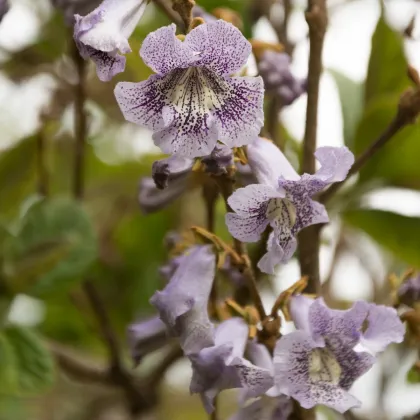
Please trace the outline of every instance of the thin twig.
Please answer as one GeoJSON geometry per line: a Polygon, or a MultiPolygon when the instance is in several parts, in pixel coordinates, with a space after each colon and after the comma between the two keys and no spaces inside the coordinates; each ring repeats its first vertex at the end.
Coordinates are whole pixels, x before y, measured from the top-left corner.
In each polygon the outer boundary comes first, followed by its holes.
{"type": "MultiPolygon", "coordinates": [[[[315,172],[315,153],[317,141],[317,133],[318,111],[320,76],[322,72],[322,54],[325,34],[327,27],[327,15],[326,0],[308,0],[308,9],[305,16],[309,27],[309,33],[310,47],[308,73],[308,94],[306,116],[305,134],[303,146],[302,172],[311,173],[315,172]]],[[[308,275],[309,279],[308,286],[305,292],[312,293],[320,292],[319,263],[319,254],[320,232],[319,226],[313,225],[301,231],[298,237],[299,247],[299,261],[302,276],[308,275]]]]}
{"type": "Polygon", "coordinates": [[[84,166],[86,141],[87,137],[87,117],[85,109],[86,95],[86,90],[85,83],[87,66],[85,60],[81,57],[76,45],[73,41],[72,43],[72,50],[73,60],[75,64],[78,78],[75,86],[74,111],[75,147],[73,188],[73,194],[76,199],[82,199],[84,195],[84,174],[85,170],[84,166]]]}
{"type": "MultiPolygon", "coordinates": [[[[360,170],[374,154],[375,154],[407,124],[405,120],[397,115],[391,122],[385,130],[356,160],[349,172],[347,178],[359,172],[360,170]]],[[[331,186],[319,196],[319,202],[325,203],[341,188],[345,181],[331,185],[331,186]]]]}

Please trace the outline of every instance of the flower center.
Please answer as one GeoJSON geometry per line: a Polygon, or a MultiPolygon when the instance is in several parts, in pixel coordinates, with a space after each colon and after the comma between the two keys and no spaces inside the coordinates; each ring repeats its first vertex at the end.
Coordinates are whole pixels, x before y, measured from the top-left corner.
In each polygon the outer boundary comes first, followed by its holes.
{"type": "Polygon", "coordinates": [[[331,351],[325,348],[317,348],[312,351],[309,357],[309,375],[312,382],[328,382],[336,385],[340,382],[341,368],[339,364],[331,351]]]}
{"type": "Polygon", "coordinates": [[[293,227],[296,222],[296,211],[295,207],[291,201],[287,199],[276,198],[269,201],[266,213],[267,218],[271,221],[275,221],[279,224],[289,226],[290,228],[293,227]]]}

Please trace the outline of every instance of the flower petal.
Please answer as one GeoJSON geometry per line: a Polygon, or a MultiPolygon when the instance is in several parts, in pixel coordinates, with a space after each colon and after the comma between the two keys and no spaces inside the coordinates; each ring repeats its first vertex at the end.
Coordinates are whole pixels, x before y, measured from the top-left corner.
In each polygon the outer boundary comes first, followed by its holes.
{"type": "Polygon", "coordinates": [[[230,75],[240,70],[247,60],[252,50],[251,45],[237,28],[231,24],[222,20],[215,21],[200,25],[191,31],[185,38],[185,44],[198,54],[199,58],[198,65],[205,66],[210,68],[220,75],[230,75]]]}
{"type": "Polygon", "coordinates": [[[194,164],[194,160],[187,158],[174,155],[164,159],[159,160],[154,162],[152,166],[152,177],[155,183],[157,188],[162,189],[166,188],[171,180],[176,179],[180,177],[184,178],[186,174],[190,173],[191,170],[194,164]]]}
{"type": "Polygon", "coordinates": [[[218,134],[218,139],[230,147],[237,147],[251,143],[258,135],[264,123],[264,114],[263,109],[264,91],[262,79],[259,77],[237,77],[233,78],[224,78],[229,86],[229,89],[225,88],[224,95],[219,99],[220,105],[214,111],[215,118],[218,134]]]}
{"type": "Polygon", "coordinates": [[[295,325],[298,330],[302,330],[311,335],[311,329],[309,315],[310,306],[314,303],[314,299],[301,295],[296,295],[291,297],[290,302],[289,310],[293,321],[295,325]]]}
{"type": "Polygon", "coordinates": [[[275,266],[281,263],[284,263],[290,260],[297,248],[297,242],[295,238],[291,236],[290,231],[281,231],[279,226],[274,233],[273,231],[269,237],[267,244],[267,252],[260,260],[257,265],[261,271],[270,274],[275,274],[275,266]]]}
{"type": "Polygon", "coordinates": [[[274,198],[282,195],[270,186],[255,184],[237,190],[229,197],[228,202],[229,206],[237,213],[228,213],[225,219],[229,232],[237,239],[247,242],[256,242],[268,225],[269,221],[267,215],[267,211],[270,200],[274,198]]]}
{"type": "Polygon", "coordinates": [[[158,309],[161,319],[166,325],[170,334],[179,337],[181,341],[181,346],[186,354],[197,351],[203,347],[213,345],[213,327],[209,320],[207,310],[208,299],[215,275],[215,257],[209,246],[197,246],[190,249],[187,255],[182,261],[164,290],[158,291],[152,296],[150,303],[158,309]]]}
{"type": "Polygon", "coordinates": [[[363,346],[375,354],[384,350],[390,343],[400,343],[404,340],[405,328],[398,315],[396,310],[393,308],[380,305],[370,304],[366,304],[368,307],[368,312],[367,319],[368,325],[366,330],[362,335],[360,342],[363,346]]]}
{"type": "Polygon", "coordinates": [[[186,68],[196,62],[198,58],[197,53],[192,50],[187,44],[176,37],[176,25],[172,24],[168,26],[162,27],[148,35],[143,42],[140,52],[142,58],[146,65],[150,67],[155,72],[161,75],[165,75],[175,69],[186,68]]]}
{"type": "Polygon", "coordinates": [[[318,148],[315,153],[315,156],[322,166],[315,174],[318,179],[328,184],[335,182],[340,182],[345,179],[349,170],[354,162],[354,156],[350,150],[346,147],[331,147],[327,146],[318,148]]]}
{"type": "Polygon", "coordinates": [[[206,172],[212,174],[219,176],[227,173],[227,169],[234,165],[232,150],[228,147],[221,144],[217,144],[211,154],[207,156],[202,157],[201,161],[204,165],[206,172]]]}
{"type": "Polygon", "coordinates": [[[163,323],[158,317],[153,317],[148,319],[137,322],[130,325],[127,330],[128,342],[132,357],[137,366],[144,356],[158,349],[167,342],[168,339],[165,325],[163,323]]]}
{"type": "Polygon", "coordinates": [[[149,214],[160,210],[171,204],[175,200],[183,194],[187,190],[188,184],[186,178],[179,178],[171,182],[166,190],[161,190],[157,188],[153,179],[147,177],[141,179],[139,187],[138,201],[141,209],[144,214],[149,214]]]}
{"type": "Polygon", "coordinates": [[[246,344],[248,337],[248,326],[242,318],[235,317],[227,320],[221,323],[217,328],[215,334],[215,344],[216,346],[224,344],[228,344],[232,345],[232,357],[242,357],[244,353],[246,344]]]}
{"type": "Polygon", "coordinates": [[[257,137],[254,141],[247,146],[247,156],[252,170],[260,183],[270,185],[274,188],[278,188],[278,180],[281,175],[286,179],[291,180],[298,180],[300,177],[278,147],[272,141],[259,137],[257,137]]]}

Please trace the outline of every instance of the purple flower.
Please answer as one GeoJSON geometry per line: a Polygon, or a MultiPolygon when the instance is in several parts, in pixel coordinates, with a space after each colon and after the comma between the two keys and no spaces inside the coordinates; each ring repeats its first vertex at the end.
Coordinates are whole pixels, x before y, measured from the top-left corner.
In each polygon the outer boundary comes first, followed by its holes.
{"type": "Polygon", "coordinates": [[[248,157],[250,165],[260,183],[236,190],[229,199],[229,204],[236,213],[227,213],[226,218],[227,226],[231,234],[236,238],[245,242],[256,242],[267,227],[271,225],[273,229],[268,242],[268,251],[259,262],[258,266],[263,272],[274,273],[274,267],[279,263],[285,263],[291,258],[296,248],[296,234],[302,229],[312,224],[325,223],[329,220],[325,207],[310,198],[331,183],[344,180],[354,160],[352,153],[345,147],[319,147],[315,154],[322,167],[313,175],[305,174],[299,176],[279,149],[268,140],[258,139],[248,146],[248,157]]]}
{"type": "Polygon", "coordinates": [[[238,29],[226,22],[220,20],[203,24],[192,30],[182,41],[175,36],[175,24],[161,28],[147,36],[143,43],[140,54],[147,65],[157,72],[146,81],[138,83],[123,82],[116,86],[115,95],[126,120],[146,127],[154,131],[153,140],[165,153],[182,155],[190,158],[210,154],[216,145],[217,139],[230,147],[247,144],[255,138],[263,124],[263,83],[261,77],[229,77],[244,65],[251,51],[251,46],[238,29]]]}
{"type": "Polygon", "coordinates": [[[222,323],[217,327],[213,346],[204,348],[197,353],[189,356],[192,364],[193,372],[190,388],[191,393],[200,393],[205,409],[209,413],[214,410],[213,399],[221,390],[235,388],[242,388],[250,398],[260,396],[273,386],[273,375],[269,370],[256,366],[243,358],[248,336],[248,327],[241,318],[232,318],[222,323]]]}
{"type": "Polygon", "coordinates": [[[194,18],[198,17],[204,19],[205,22],[216,22],[217,20],[217,18],[213,15],[207,12],[206,10],[199,6],[195,5],[192,10],[192,14],[194,18]]]}
{"type": "Polygon", "coordinates": [[[215,257],[210,246],[195,246],[189,250],[181,262],[164,290],[155,292],[149,302],[159,311],[160,318],[166,326],[170,335],[179,338],[182,349],[186,355],[197,352],[203,348],[213,345],[214,328],[209,319],[207,309],[208,300],[215,274],[215,257]]]}
{"type": "MultiPolygon", "coordinates": [[[[154,162],[152,172],[152,178],[147,177],[140,180],[139,193],[138,197],[141,209],[146,214],[157,211],[165,207],[181,196],[188,188],[200,185],[192,179],[194,174],[191,170],[195,160],[179,156],[174,155],[169,158],[164,159],[154,162]]],[[[224,145],[218,144],[209,156],[205,156],[201,159],[205,172],[215,175],[220,175],[227,172],[228,168],[233,165],[233,155],[231,150],[224,145]]],[[[242,186],[255,181],[248,165],[237,164],[237,180],[242,186]]]]}
{"type": "Polygon", "coordinates": [[[411,277],[407,280],[402,283],[398,290],[398,295],[399,301],[403,303],[408,306],[412,306],[416,303],[420,301],[420,275],[418,274],[411,277]]]}
{"type": "Polygon", "coordinates": [[[166,327],[160,319],[156,317],[154,317],[137,322],[130,325],[127,330],[128,342],[132,357],[136,365],[140,363],[144,356],[158,349],[168,341],[166,327]]]}
{"type": "Polygon", "coordinates": [[[266,50],[262,56],[258,66],[259,71],[263,79],[266,90],[271,93],[279,97],[281,102],[282,106],[290,105],[306,91],[306,80],[299,80],[294,77],[290,70],[290,57],[285,53],[281,53],[269,50],[266,50]]]}
{"type": "Polygon", "coordinates": [[[368,353],[355,351],[356,346],[368,348],[374,353],[384,350],[386,346],[392,342],[401,342],[404,334],[404,327],[394,309],[358,301],[348,310],[331,310],[326,306],[321,298],[314,300],[300,296],[292,297],[290,310],[296,326],[298,330],[282,337],[277,343],[274,354],[275,382],[280,392],[294,398],[305,408],[310,408],[318,404],[328,405],[341,413],[360,405],[359,401],[348,392],[354,381],[372,367],[376,357],[368,353]]]}
{"type": "Polygon", "coordinates": [[[94,10],[86,16],[75,15],[74,38],[80,53],[84,59],[90,58],[95,62],[98,76],[101,81],[110,81],[115,75],[124,71],[126,61],[125,57],[118,54],[118,51],[123,54],[131,52],[128,40],[134,30],[146,7],[147,0],[105,0],[94,10]]]}

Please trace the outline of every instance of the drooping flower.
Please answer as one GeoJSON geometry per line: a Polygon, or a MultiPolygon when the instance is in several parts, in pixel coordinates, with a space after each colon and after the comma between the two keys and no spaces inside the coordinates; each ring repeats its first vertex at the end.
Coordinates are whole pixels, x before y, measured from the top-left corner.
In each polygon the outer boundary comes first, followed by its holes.
{"type": "Polygon", "coordinates": [[[147,36],[142,46],[140,54],[147,65],[157,72],[147,80],[139,83],[120,82],[115,89],[115,95],[126,120],[146,127],[154,131],[153,140],[165,153],[182,155],[190,158],[210,154],[216,145],[217,140],[231,147],[247,144],[255,138],[263,124],[263,83],[261,77],[229,77],[244,65],[251,51],[251,46],[238,29],[226,22],[220,20],[200,25],[187,34],[183,42],[175,36],[175,24],[161,28],[147,36]]]}
{"type": "Polygon", "coordinates": [[[213,400],[220,391],[233,388],[241,388],[251,398],[260,396],[273,386],[273,375],[269,370],[254,365],[243,357],[248,335],[248,327],[241,318],[231,318],[217,327],[213,346],[204,348],[199,352],[189,356],[192,364],[193,372],[190,388],[191,393],[200,393],[205,409],[209,413],[214,410],[213,400]]]}
{"type": "Polygon", "coordinates": [[[131,52],[128,40],[144,12],[147,4],[147,0],[105,0],[94,10],[86,16],[75,15],[74,38],[80,53],[84,59],[90,58],[95,62],[98,78],[102,81],[110,81],[115,75],[124,71],[126,58],[118,53],[125,54],[131,52]]]}
{"type": "MultiPolygon", "coordinates": [[[[152,178],[146,177],[141,179],[140,183],[138,196],[140,207],[145,214],[151,213],[166,207],[178,198],[190,188],[194,188],[201,185],[202,177],[196,180],[192,171],[194,160],[180,156],[174,155],[168,158],[153,163],[152,178]]],[[[210,155],[202,157],[201,161],[205,172],[212,175],[220,175],[226,173],[230,167],[234,164],[232,150],[223,145],[217,144],[210,155]]],[[[237,182],[241,185],[246,185],[256,181],[248,165],[236,164],[237,176],[237,182]]]]}
{"type": "Polygon", "coordinates": [[[404,327],[394,309],[358,301],[348,310],[331,310],[326,306],[321,298],[314,300],[300,296],[292,297],[290,310],[293,319],[298,330],[280,338],[274,352],[275,382],[280,392],[294,398],[305,408],[310,408],[318,404],[327,405],[342,413],[354,407],[358,407],[360,403],[349,391],[355,380],[371,368],[375,361],[375,356],[366,352],[358,352],[356,346],[368,348],[373,354],[381,351],[390,343],[403,341],[404,327]],[[369,324],[365,330],[365,323],[369,324]]]}
{"type": "Polygon", "coordinates": [[[162,321],[157,317],[153,317],[129,325],[127,331],[128,343],[131,353],[132,358],[137,365],[140,363],[144,356],[158,349],[168,341],[166,328],[162,321]]]}
{"type": "Polygon", "coordinates": [[[311,197],[333,182],[338,182],[344,180],[354,160],[353,154],[345,147],[322,147],[317,149],[315,155],[322,167],[313,175],[305,174],[299,176],[279,149],[268,140],[258,139],[248,146],[248,155],[249,163],[260,184],[250,185],[235,191],[228,200],[231,207],[235,212],[226,214],[226,223],[231,234],[236,238],[245,242],[256,242],[269,224],[273,229],[268,242],[268,251],[259,262],[258,267],[264,272],[273,274],[275,265],[287,262],[292,256],[296,248],[297,243],[295,237],[300,230],[308,226],[319,223],[325,223],[329,221],[325,206],[311,199],[311,197]]]}
{"type": "Polygon", "coordinates": [[[290,59],[289,55],[283,52],[278,52],[270,50],[267,50],[263,53],[258,65],[259,72],[263,79],[266,90],[268,92],[279,97],[282,106],[287,106],[291,104],[305,92],[307,83],[305,79],[298,79],[293,76],[290,69],[290,59]]]}
{"type": "Polygon", "coordinates": [[[170,335],[179,338],[182,349],[186,355],[197,352],[203,348],[213,346],[214,328],[208,317],[207,306],[208,300],[215,274],[215,256],[210,246],[196,246],[188,250],[166,287],[161,291],[157,291],[150,300],[151,305],[155,306],[170,335]]]}
{"type": "Polygon", "coordinates": [[[411,276],[408,280],[404,281],[398,289],[398,300],[408,306],[412,306],[420,301],[420,276],[419,274],[411,276]]]}

